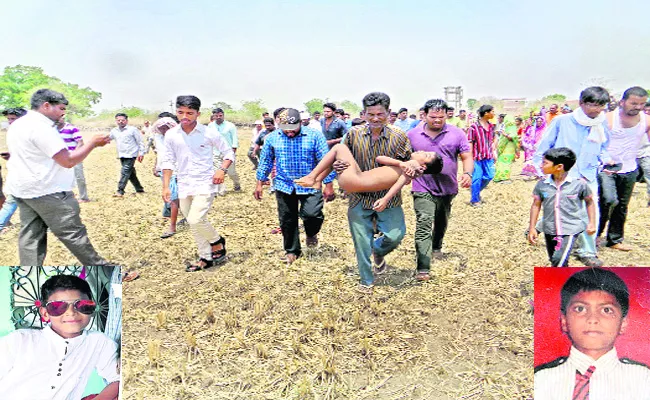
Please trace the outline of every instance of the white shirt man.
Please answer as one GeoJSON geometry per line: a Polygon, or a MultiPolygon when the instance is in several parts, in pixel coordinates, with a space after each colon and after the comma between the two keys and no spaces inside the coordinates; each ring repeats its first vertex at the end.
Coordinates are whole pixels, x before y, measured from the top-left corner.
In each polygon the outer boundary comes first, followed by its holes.
{"type": "Polygon", "coordinates": [[[48,399],[57,400],[78,399],[82,397],[87,382],[94,369],[109,383],[120,381],[117,362],[117,347],[115,342],[102,333],[95,331],[85,331],[79,336],[72,338],[64,338],[55,333],[49,326],[41,330],[23,329],[15,331],[0,339],[0,399],[48,399]]]}
{"type": "MultiPolygon", "coordinates": [[[[217,118],[209,124],[209,127],[216,130],[220,135],[232,149],[233,154],[237,151],[238,145],[237,127],[232,123],[225,120],[223,112],[216,112],[212,114],[217,118]]],[[[227,171],[227,175],[232,179],[234,186],[234,191],[241,191],[241,185],[239,176],[236,170],[236,162],[234,158],[227,171]]],[[[226,186],[224,182],[218,187],[217,194],[223,196],[226,192],[226,186]]],[[[224,153],[215,153],[215,159],[217,164],[219,164],[224,160],[224,153]]]]}
{"type": "Polygon", "coordinates": [[[132,126],[128,125],[121,129],[118,127],[112,129],[110,133],[110,138],[116,141],[117,146],[118,158],[135,158],[144,155],[145,150],[142,135],[138,129],[132,126]]]}
{"type": "Polygon", "coordinates": [[[57,163],[52,157],[67,146],[61,137],[52,120],[38,112],[30,110],[26,115],[11,125],[7,135],[7,143],[11,156],[7,163],[9,173],[7,177],[6,192],[17,198],[30,199],[54,193],[72,191],[75,179],[73,169],[64,167],[57,163]]]}

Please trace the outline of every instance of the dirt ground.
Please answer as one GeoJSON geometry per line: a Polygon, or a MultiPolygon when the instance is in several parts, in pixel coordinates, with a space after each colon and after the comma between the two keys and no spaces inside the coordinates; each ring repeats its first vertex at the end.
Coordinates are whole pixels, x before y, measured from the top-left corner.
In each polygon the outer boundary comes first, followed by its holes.
{"type": "MultiPolygon", "coordinates": [[[[432,264],[432,280],[423,284],[414,281],[414,216],[409,188],[403,191],[408,233],[399,248],[388,256],[389,273],[380,279],[372,297],[355,293],[358,276],[346,217],[347,201],[339,199],[325,205],[325,221],[318,246],[289,267],[281,263],[282,238],[270,231],[278,225],[275,199],[265,191],[263,202],[253,200],[254,172],[245,155],[250,133],[243,132],[238,169],[245,190],[218,198],[208,217],[228,241],[229,261],[219,268],[197,273],[184,273],[184,262],[195,260],[195,245],[187,227],[168,240],[158,239],[168,223],[161,217],[161,181],[150,173],[154,162],[151,152],[136,168],[147,194],[135,196],[131,185],[123,199],[112,198],[120,172],[114,144],[94,151],[84,164],[91,202],[80,206],[92,243],[105,258],[141,273],[141,278],[124,286],[123,371],[124,399],[524,399],[532,397],[533,338],[532,315],[533,266],[547,263],[544,245],[528,246],[524,237],[534,183],[517,179],[522,160],[515,162],[513,184],[491,184],[484,193],[486,206],[476,209],[469,207],[469,191],[463,188],[453,203],[452,215],[443,250],[445,257],[432,264]]],[[[638,184],[631,204],[626,229],[626,241],[634,250],[627,254],[604,248],[599,256],[609,265],[650,265],[650,209],[646,208],[645,184],[638,184]]],[[[17,226],[0,236],[0,265],[17,265],[17,226]]],[[[74,264],[78,262],[54,237],[50,237],[46,263],[52,265],[74,264]]]]}

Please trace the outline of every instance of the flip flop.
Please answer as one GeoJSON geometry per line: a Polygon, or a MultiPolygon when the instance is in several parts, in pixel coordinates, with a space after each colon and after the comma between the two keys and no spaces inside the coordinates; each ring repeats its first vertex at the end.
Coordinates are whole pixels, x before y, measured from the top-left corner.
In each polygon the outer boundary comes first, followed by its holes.
{"type": "Polygon", "coordinates": [[[164,232],[160,237],[161,239],[165,239],[170,237],[176,234],[176,232],[168,231],[166,232],[164,232]]]}
{"type": "Polygon", "coordinates": [[[135,280],[139,278],[140,276],[138,272],[136,271],[129,271],[122,274],[122,282],[130,282],[135,280]]]}

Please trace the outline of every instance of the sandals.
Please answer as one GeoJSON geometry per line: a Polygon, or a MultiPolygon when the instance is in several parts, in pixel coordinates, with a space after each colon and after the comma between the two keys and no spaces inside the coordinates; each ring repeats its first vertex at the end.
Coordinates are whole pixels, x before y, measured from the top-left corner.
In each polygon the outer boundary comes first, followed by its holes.
{"type": "Polygon", "coordinates": [[[165,231],[160,237],[161,239],[165,239],[171,237],[176,234],[176,232],[170,231],[165,231]]]}
{"type": "Polygon", "coordinates": [[[130,271],[122,273],[122,282],[130,282],[135,280],[139,278],[140,274],[136,271],[130,271]]]}
{"type": "Polygon", "coordinates": [[[216,264],[223,263],[226,259],[226,239],[222,236],[220,239],[215,242],[209,244],[212,246],[222,245],[222,248],[219,250],[212,250],[212,262],[216,264]]]}
{"type": "Polygon", "coordinates": [[[187,272],[195,272],[209,268],[214,266],[214,261],[201,258],[200,258],[197,263],[188,265],[185,270],[187,272]]]}
{"type": "Polygon", "coordinates": [[[430,280],[430,275],[428,271],[418,271],[415,277],[416,280],[422,282],[430,280]]]}

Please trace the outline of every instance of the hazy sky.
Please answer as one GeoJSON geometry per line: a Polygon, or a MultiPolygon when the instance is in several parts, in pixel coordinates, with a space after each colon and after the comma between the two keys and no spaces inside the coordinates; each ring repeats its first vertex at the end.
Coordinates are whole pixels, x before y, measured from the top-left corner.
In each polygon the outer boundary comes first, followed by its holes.
{"type": "Polygon", "coordinates": [[[550,93],[561,93],[576,99],[580,90],[593,79],[604,78],[617,93],[632,85],[650,86],[650,0],[632,0],[620,3],[601,0],[530,1],[522,0],[479,1],[469,0],[427,1],[259,1],[79,0],[49,1],[25,0],[2,7],[3,50],[0,54],[0,66],[27,65],[42,67],[47,74],[100,91],[104,97],[98,109],[132,105],[161,110],[178,94],[196,94],[206,105],[221,100],[237,106],[240,101],[261,98],[269,109],[282,105],[298,107],[313,97],[359,102],[366,93],[378,90],[390,94],[393,108],[420,106],[427,98],[442,97],[444,86],[464,86],[465,98],[486,96],[539,98],[550,93]]]}

